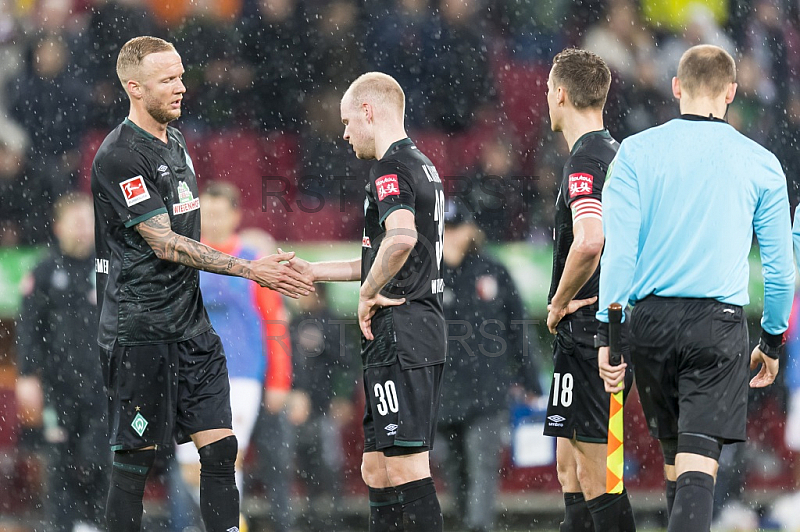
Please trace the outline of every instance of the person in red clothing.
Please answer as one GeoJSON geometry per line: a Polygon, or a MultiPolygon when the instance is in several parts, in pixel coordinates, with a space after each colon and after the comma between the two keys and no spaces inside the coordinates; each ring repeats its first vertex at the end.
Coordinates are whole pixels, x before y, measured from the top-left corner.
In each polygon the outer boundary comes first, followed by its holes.
{"type": "MultiPolygon", "coordinates": [[[[277,293],[236,277],[200,274],[200,284],[206,309],[214,329],[219,335],[225,351],[230,382],[233,423],[239,449],[236,465],[237,486],[243,490],[242,466],[263,399],[269,411],[273,412],[282,410],[291,387],[292,364],[290,344],[282,339],[287,337],[287,319],[281,296],[277,293]]],[[[241,219],[238,189],[228,183],[210,182],[200,197],[201,221],[201,241],[223,252],[254,259],[261,255],[259,248],[247,242],[236,233],[241,219]]],[[[199,455],[192,445],[180,445],[177,454],[187,484],[199,495],[199,455]]],[[[244,530],[243,522],[239,527],[244,530]]]]}

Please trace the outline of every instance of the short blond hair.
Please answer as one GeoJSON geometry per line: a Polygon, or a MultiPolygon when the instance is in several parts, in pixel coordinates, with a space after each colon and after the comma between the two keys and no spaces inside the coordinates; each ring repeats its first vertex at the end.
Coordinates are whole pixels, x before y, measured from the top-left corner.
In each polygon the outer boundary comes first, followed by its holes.
{"type": "Polygon", "coordinates": [[[368,72],[358,77],[350,86],[345,93],[343,99],[350,97],[354,106],[358,106],[364,103],[370,103],[379,107],[392,106],[400,110],[402,115],[404,115],[405,109],[405,95],[403,90],[397,81],[392,77],[386,74],[379,72],[368,72]]]}
{"type": "Polygon", "coordinates": [[[728,52],[718,46],[710,45],[697,45],[686,51],[681,58],[678,68],[677,76],[680,82],[681,89],[691,96],[703,96],[716,97],[726,91],[729,84],[734,83],[736,79],[736,68],[734,60],[728,52]]]}
{"type": "Polygon", "coordinates": [[[125,88],[128,81],[135,78],[142,63],[144,58],[150,54],[170,51],[177,53],[174,45],[160,38],[148,36],[140,36],[132,39],[125,43],[120,50],[116,64],[116,73],[121,83],[125,88]]]}

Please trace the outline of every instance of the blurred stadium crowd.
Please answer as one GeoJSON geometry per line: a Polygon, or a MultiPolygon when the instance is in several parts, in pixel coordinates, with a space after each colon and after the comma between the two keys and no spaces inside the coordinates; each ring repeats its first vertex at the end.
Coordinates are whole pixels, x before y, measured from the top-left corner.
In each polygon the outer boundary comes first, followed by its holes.
{"type": "MultiPolygon", "coordinates": [[[[149,33],[172,41],[183,58],[187,91],[183,116],[177,124],[188,140],[200,180],[230,181],[242,191],[243,226],[267,230],[277,241],[304,242],[357,239],[361,232],[364,176],[369,164],[355,159],[342,137],[338,100],[350,82],[364,71],[379,70],[393,75],[407,91],[407,124],[417,145],[436,163],[449,195],[465,198],[490,242],[524,241],[547,246],[552,236],[553,204],[566,152],[565,144],[548,130],[545,84],[553,55],[566,46],[583,46],[601,55],[613,70],[613,80],[606,116],[607,127],[618,140],[678,115],[669,84],[681,53],[696,43],[713,43],[730,51],[737,60],[739,90],[726,118],[735,127],[776,153],[787,174],[792,205],[800,199],[800,1],[788,0],[369,0],[7,0],[0,4],[0,248],[39,246],[52,241],[52,204],[70,190],[88,191],[90,163],[103,137],[127,115],[127,102],[114,72],[117,51],[128,38],[149,33]]],[[[535,482],[555,492],[557,485],[552,469],[528,475],[504,475],[504,489],[527,489],[535,482]]],[[[645,435],[635,468],[658,462],[645,435]]],[[[770,433],[758,434],[755,449],[769,448],[782,435],[773,425],[770,433]]],[[[790,471],[773,471],[766,481],[779,488],[794,482],[790,471]]],[[[785,401],[768,396],[774,416],[780,426],[785,401]]],[[[654,482],[633,480],[633,485],[656,489],[661,474],[653,467],[654,482]]],[[[349,428],[349,442],[357,441],[358,419],[349,428]]],[[[357,465],[348,460],[348,479],[357,479],[357,465]]],[[[743,449],[730,467],[743,469],[743,449]]],[[[790,456],[781,446],[777,460],[790,456]]]]}
{"type": "Polygon", "coordinates": [[[173,41],[185,61],[187,94],[180,126],[192,146],[201,179],[224,179],[241,186],[244,194],[245,224],[264,227],[280,240],[349,240],[360,231],[360,220],[342,215],[343,206],[360,203],[364,165],[354,159],[341,138],[337,103],[347,84],[363,71],[382,70],[396,77],[408,93],[408,123],[420,148],[431,156],[448,179],[448,193],[467,197],[484,211],[477,215],[490,240],[549,239],[555,185],[565,148],[548,133],[544,86],[552,55],[565,46],[581,46],[600,53],[613,69],[614,80],[607,112],[607,126],[618,140],[676,115],[669,82],[683,49],[700,42],[722,45],[738,58],[739,93],[727,116],[733,125],[777,153],[791,179],[800,172],[800,93],[800,7],[793,0],[670,0],[271,0],[9,0],[0,5],[0,147],[0,200],[0,245],[41,243],[48,238],[48,209],[28,210],[31,198],[53,199],[71,188],[86,188],[90,161],[100,140],[128,111],[113,69],[118,48],[130,37],[149,33],[173,41]],[[307,216],[294,218],[281,200],[303,202],[307,216]]]}

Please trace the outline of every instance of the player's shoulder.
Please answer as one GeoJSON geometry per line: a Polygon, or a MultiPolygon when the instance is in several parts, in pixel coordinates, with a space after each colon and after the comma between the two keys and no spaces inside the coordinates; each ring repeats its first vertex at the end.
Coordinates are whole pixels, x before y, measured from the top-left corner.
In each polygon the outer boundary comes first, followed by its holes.
{"type": "Polygon", "coordinates": [[[99,148],[94,159],[95,166],[112,166],[114,167],[125,166],[131,163],[140,162],[147,158],[143,150],[139,149],[139,140],[132,128],[123,123],[108,134],[99,148]]]}

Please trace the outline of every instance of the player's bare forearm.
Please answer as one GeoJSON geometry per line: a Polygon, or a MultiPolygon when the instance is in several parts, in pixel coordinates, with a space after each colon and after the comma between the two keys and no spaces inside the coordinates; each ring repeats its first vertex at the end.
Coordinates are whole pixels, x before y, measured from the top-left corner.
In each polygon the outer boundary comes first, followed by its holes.
{"type": "Polygon", "coordinates": [[[596,218],[584,218],[575,221],[573,227],[574,239],[567,256],[563,273],[556,291],[550,305],[555,309],[565,309],[574,298],[578,292],[592,276],[596,270],[601,258],[604,241],[602,225],[602,221],[596,218]]]}
{"type": "MultiPolygon", "coordinates": [[[[369,272],[361,287],[361,297],[365,299],[373,299],[383,288],[400,270],[405,263],[415,245],[409,241],[408,235],[402,234],[391,235],[392,231],[387,231],[387,236],[381,244],[377,255],[369,272]]],[[[400,229],[399,233],[406,233],[400,229]]]]}
{"type": "Polygon", "coordinates": [[[570,250],[567,257],[564,270],[556,292],[550,304],[554,307],[566,307],[575,297],[579,291],[593,275],[596,270],[600,260],[602,252],[591,253],[587,253],[577,249],[573,246],[570,250]]]}
{"type": "Polygon", "coordinates": [[[311,273],[315,282],[333,282],[356,281],[360,280],[361,272],[361,258],[348,261],[335,261],[311,263],[311,273]]]}
{"type": "Polygon", "coordinates": [[[153,250],[156,256],[160,259],[178,263],[201,270],[218,274],[251,278],[250,261],[228,255],[202,243],[178,234],[173,231],[167,214],[161,214],[152,217],[136,226],[137,230],[153,250]]]}

